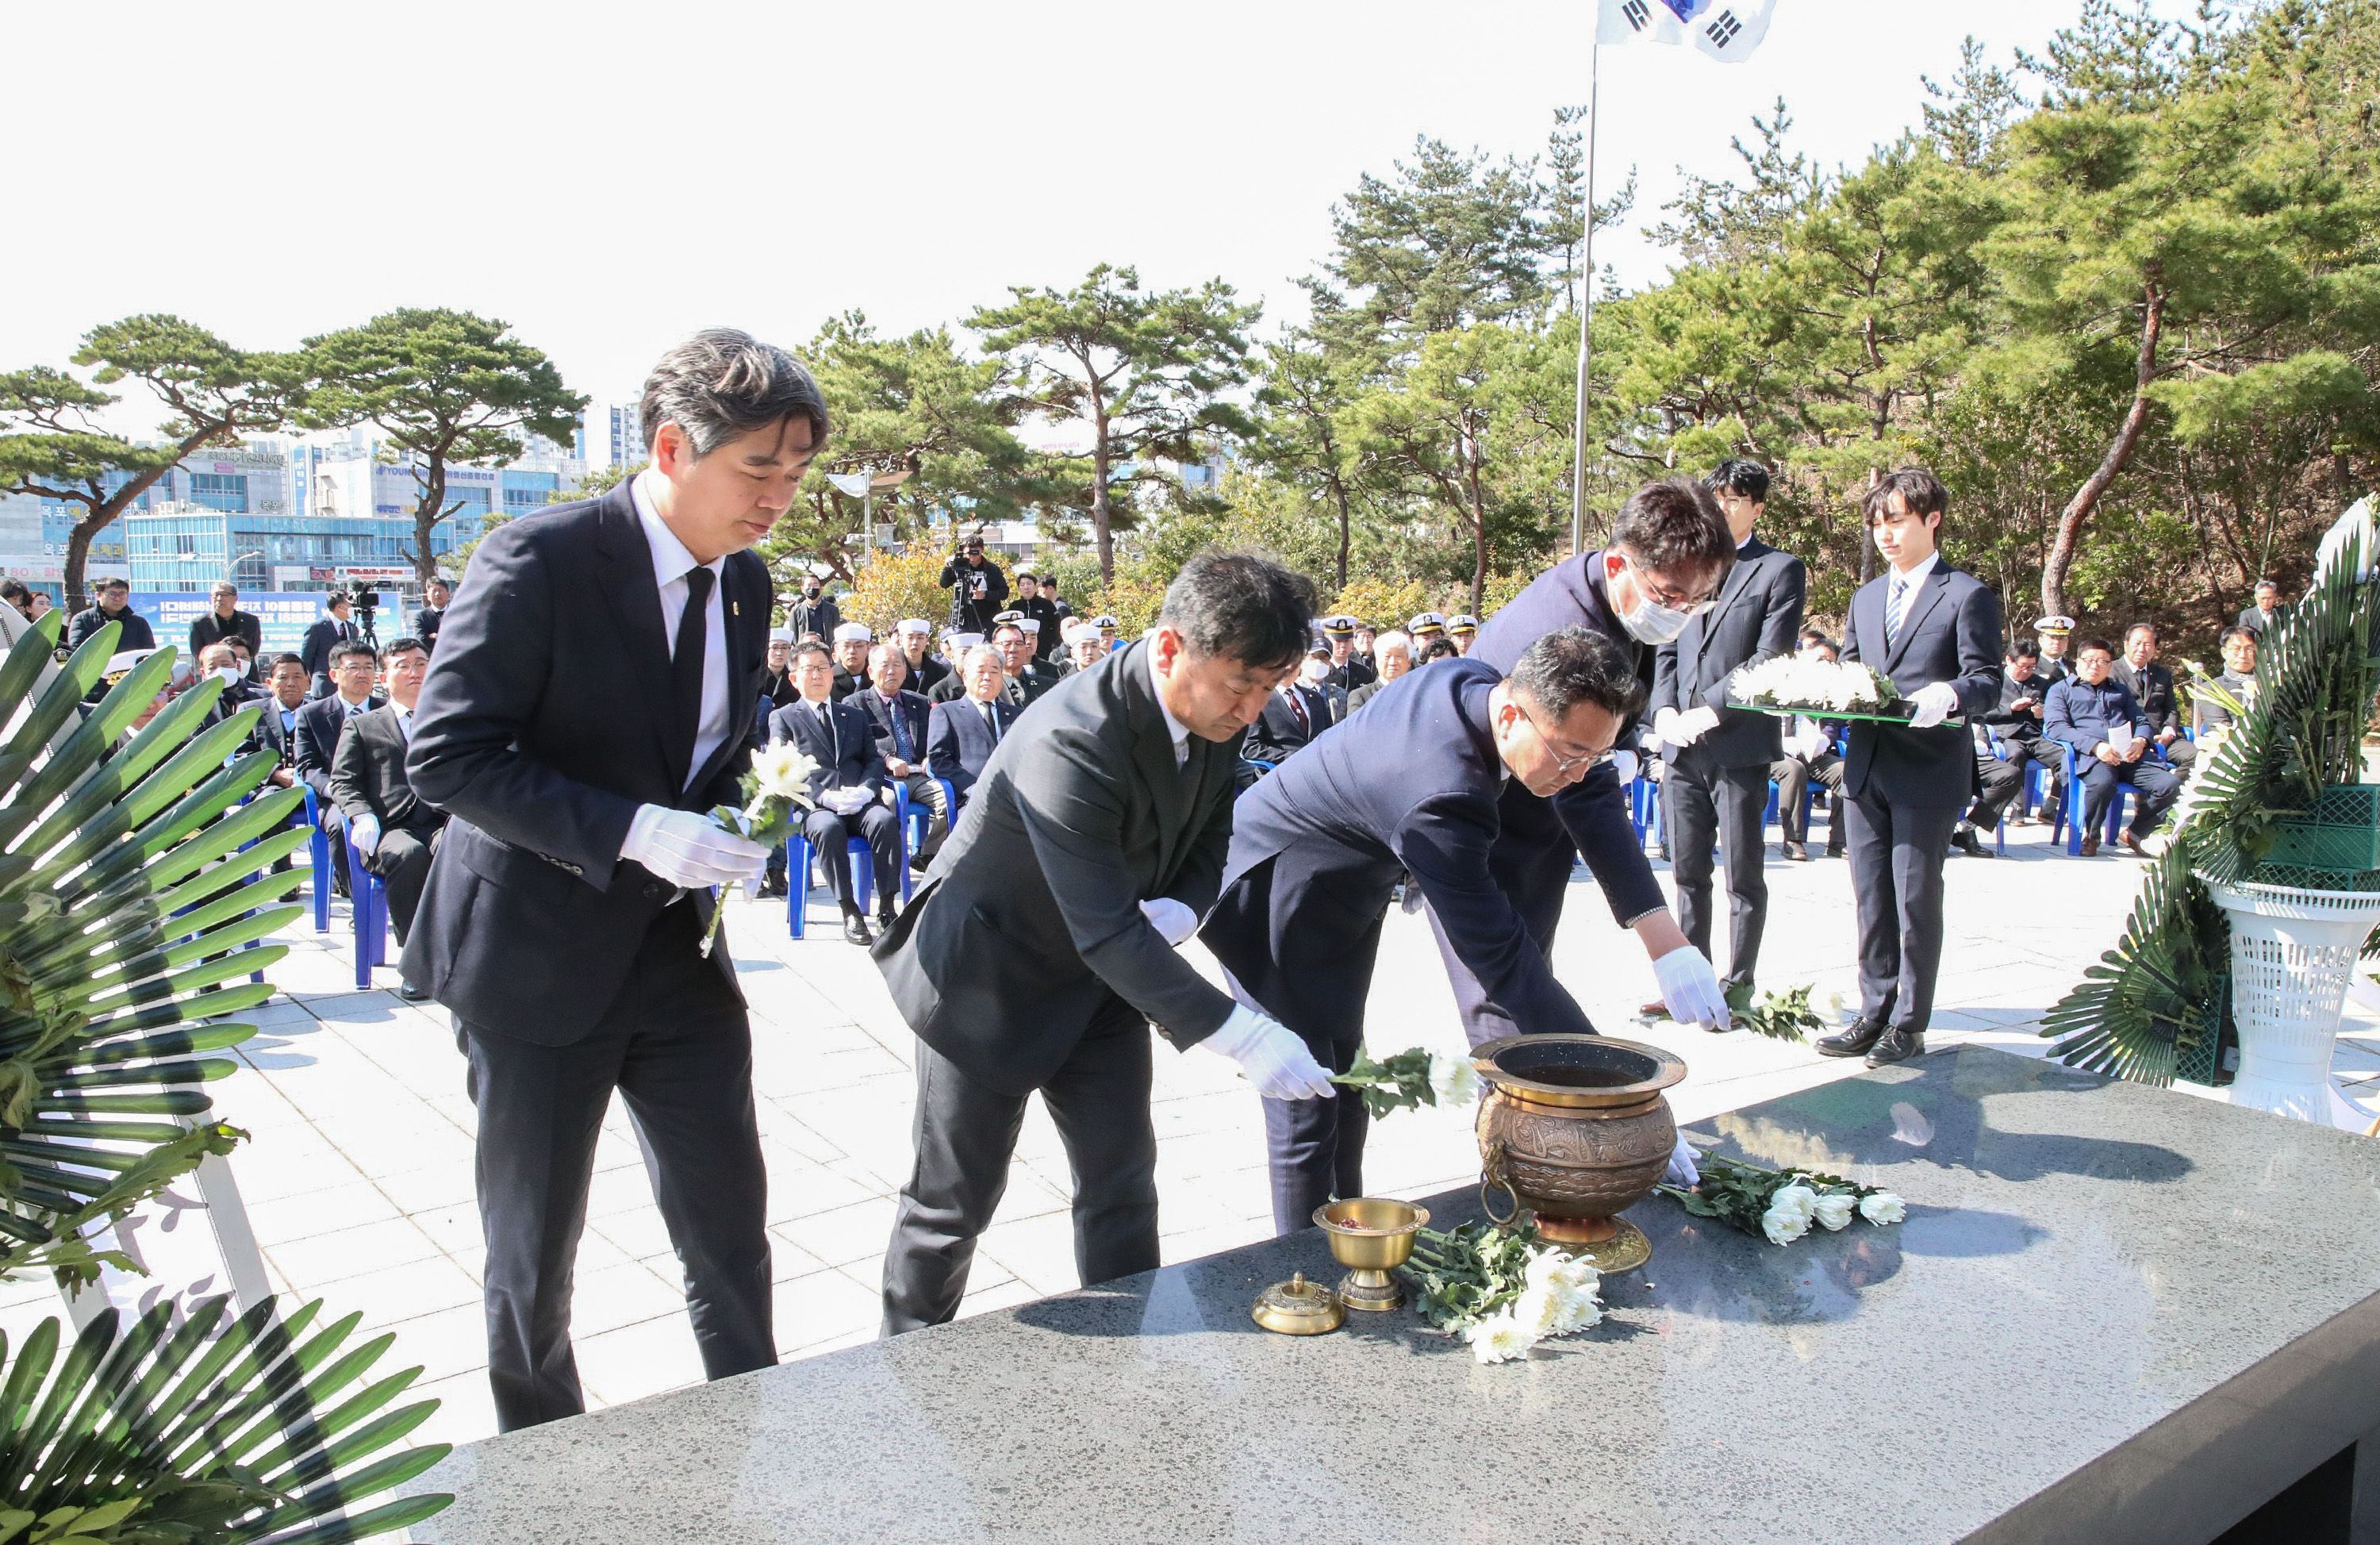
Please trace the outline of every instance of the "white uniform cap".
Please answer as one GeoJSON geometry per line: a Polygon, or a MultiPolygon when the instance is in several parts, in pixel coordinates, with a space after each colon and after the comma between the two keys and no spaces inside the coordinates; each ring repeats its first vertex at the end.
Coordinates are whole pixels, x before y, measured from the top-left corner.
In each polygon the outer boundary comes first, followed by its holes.
{"type": "Polygon", "coordinates": [[[1040,629],[1039,620],[1030,617],[1021,617],[1014,623],[1027,637],[1037,635],[1040,629]]]}
{"type": "Polygon", "coordinates": [[[772,629],[769,637],[771,642],[783,642],[791,643],[796,641],[794,632],[789,628],[780,628],[772,629]]]}
{"type": "Polygon", "coordinates": [[[927,619],[916,617],[903,619],[899,624],[897,629],[900,633],[931,636],[933,630],[931,625],[927,619]]]}
{"type": "Polygon", "coordinates": [[[854,641],[868,642],[873,639],[872,631],[865,623],[843,623],[835,629],[834,639],[837,643],[854,641]]]}
{"type": "Polygon", "coordinates": [[[978,632],[960,632],[952,636],[951,642],[956,648],[962,650],[969,650],[982,645],[985,641],[984,635],[978,632]]]}

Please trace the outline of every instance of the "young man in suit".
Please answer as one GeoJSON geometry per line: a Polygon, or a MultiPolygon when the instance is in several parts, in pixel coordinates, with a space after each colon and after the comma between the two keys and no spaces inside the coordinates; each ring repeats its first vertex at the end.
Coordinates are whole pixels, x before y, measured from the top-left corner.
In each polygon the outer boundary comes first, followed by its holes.
{"type": "Polygon", "coordinates": [[[426,648],[434,651],[438,633],[443,624],[445,611],[451,602],[452,589],[443,578],[434,576],[422,583],[423,604],[415,615],[413,636],[420,639],[426,648]]]}
{"type": "MultiPolygon", "coordinates": [[[[896,818],[884,799],[886,770],[877,747],[874,724],[867,711],[847,698],[838,702],[832,693],[837,673],[823,646],[807,641],[795,646],[791,670],[803,700],[772,714],[769,726],[771,743],[791,741],[817,763],[808,785],[815,807],[804,816],[804,835],[823,870],[843,915],[844,939],[860,946],[873,943],[846,858],[848,838],[865,838],[870,851],[880,923],[892,921],[900,838],[896,818]]],[[[790,883],[805,886],[808,876],[791,876],[790,883]]]]}
{"type": "Polygon", "coordinates": [[[918,692],[908,689],[907,662],[900,645],[888,639],[874,646],[869,658],[870,687],[845,700],[860,705],[870,719],[888,778],[904,788],[912,803],[927,811],[929,819],[922,844],[909,858],[912,868],[923,868],[948,834],[951,812],[945,809],[943,790],[927,770],[930,706],[918,692]]]}
{"type": "Polygon", "coordinates": [[[339,645],[357,641],[358,635],[352,620],[352,600],[346,592],[333,591],[324,599],[324,615],[309,627],[301,641],[300,655],[312,679],[312,695],[318,698],[329,695],[333,689],[331,675],[333,654],[339,645]]]}
{"type": "Polygon", "coordinates": [[[332,683],[332,690],[309,701],[296,715],[292,761],[298,777],[316,791],[319,823],[330,836],[336,894],[349,894],[344,818],[329,785],[332,764],[346,726],[356,718],[383,705],[385,699],[375,694],[379,658],[370,645],[358,639],[335,645],[329,656],[324,678],[332,683]]]}
{"type": "MultiPolygon", "coordinates": [[[[392,641],[383,655],[389,699],[383,706],[355,718],[342,736],[331,768],[330,789],[365,868],[385,882],[391,921],[400,949],[408,936],[446,816],[416,797],[405,771],[413,719],[430,660],[428,648],[416,638],[392,641]]],[[[417,1002],[425,995],[408,980],[401,982],[400,996],[417,1002]]]]}
{"type": "Polygon", "coordinates": [[[1315,596],[1305,579],[1253,555],[1204,554],[1187,562],[1169,590],[1153,636],[1065,680],[992,755],[976,785],[973,804],[913,901],[875,951],[896,1004],[918,1038],[915,1170],[904,1188],[883,1270],[886,1334],[950,1320],[963,1298],[976,1240],[997,1209],[1029,1095],[1038,1090],[1065,1146],[1075,1182],[1073,1214],[1078,1274],[1086,1285],[1154,1269],[1160,1262],[1149,1023],[1179,1047],[1201,1044],[1238,1062],[1263,1095],[1297,1100],[1330,1093],[1328,1076],[1292,1030],[1233,1001],[1174,952],[1215,899],[1229,844],[1240,738],[1273,687],[1301,658],[1315,596]]]}
{"type": "MultiPolygon", "coordinates": [[[[1505,782],[1515,779],[1540,797],[1574,784],[1602,762],[1645,701],[1631,653],[1599,634],[1573,627],[1532,643],[1508,676],[1478,660],[1451,661],[1398,681],[1362,715],[1261,781],[1239,800],[1220,900],[1200,931],[1242,997],[1296,1031],[1317,1060],[1343,1074],[1357,1055],[1383,919],[1399,883],[1417,885],[1461,957],[1494,999],[1534,1032],[1593,1032],[1489,868],[1505,782]]],[[[1314,1210],[1331,1198],[1362,1196],[1366,1108],[1352,1090],[1313,1099],[1264,1101],[1276,1227],[1283,1235],[1309,1226],[1314,1210]]]]}
{"type": "Polygon", "coordinates": [[[1002,651],[987,644],[963,653],[954,678],[965,683],[965,695],[955,700],[932,704],[928,729],[928,761],[933,776],[950,784],[962,809],[994,750],[1020,711],[1005,696],[1006,669],[1002,651]]]}
{"type": "MultiPolygon", "coordinates": [[[[1802,621],[1808,578],[1803,561],[1759,541],[1754,530],[1764,512],[1770,474],[1755,461],[1728,460],[1705,481],[1726,517],[1736,558],[1713,608],[1691,618],[1674,641],[1659,649],[1650,702],[1653,734],[1664,743],[1666,767],[1660,787],[1681,928],[1697,951],[1713,955],[1713,846],[1723,860],[1730,915],[1729,986],[1753,985],[1767,909],[1764,828],[1769,769],[1782,755],[1782,724],[1777,717],[1728,706],[1731,674],[1793,651],[1802,621]]],[[[1666,1004],[1656,1002],[1643,1008],[1648,1017],[1667,1014],[1666,1004]]]]}
{"type": "Polygon", "coordinates": [[[1816,1042],[1823,1055],[1864,1057],[1871,1067],[1898,1063],[1924,1054],[1943,938],[1942,872],[1953,829],[1976,786],[1973,743],[1967,728],[1942,724],[1953,712],[1977,718],[1998,705],[2002,683],[2000,609],[1993,589],[1942,561],[1937,549],[1949,496],[1941,482],[1923,468],[1903,468],[1887,476],[1866,495],[1866,523],[1888,570],[1853,594],[1842,658],[1866,663],[1885,674],[1913,710],[1906,726],[1863,720],[1851,724],[1842,787],[1847,797],[1848,845],[1859,931],[1861,1015],[1847,1030],[1816,1042]]]}
{"type": "MultiPolygon", "coordinates": [[[[1715,601],[1733,562],[1735,542],[1710,493],[1689,480],[1670,480],[1642,487],[1621,506],[1607,547],[1566,560],[1535,581],[1486,622],[1469,657],[1508,673],[1537,638],[1568,627],[1585,627],[1611,639],[1631,654],[1648,691],[1655,676],[1656,651],[1715,601]]],[[[1546,798],[1515,781],[1505,789],[1491,867],[1526,921],[1541,953],[1550,955],[1575,859],[1584,856],[1619,924],[1634,931],[1653,963],[1665,1004],[1676,1021],[1725,1028],[1731,1020],[1717,974],[1675,922],[1631,822],[1624,785],[1634,776],[1636,736],[1624,731],[1612,760],[1546,798]]],[[[1526,1031],[1453,953],[1441,929],[1439,943],[1473,1045],[1526,1031]]]]}
{"type": "Polygon", "coordinates": [[[818,386],[788,353],[730,329],[710,329],[670,349],[647,378],[640,410],[650,465],[597,499],[549,507],[492,529],[478,547],[418,705],[407,771],[416,795],[449,815],[402,963],[403,975],[452,1011],[476,1107],[492,1383],[499,1427],[507,1430],[575,1414],[584,1406],[569,1336],[572,1278],[601,1118],[616,1089],[637,1125],[656,1198],[685,1274],[690,1318],[707,1376],[722,1379],[774,1363],[765,1173],[753,1097],[751,1033],[728,949],[700,952],[714,887],[759,875],[767,849],[720,829],[705,811],[737,800],[773,597],[765,564],[750,551],[784,514],[829,428],[818,386]]]}

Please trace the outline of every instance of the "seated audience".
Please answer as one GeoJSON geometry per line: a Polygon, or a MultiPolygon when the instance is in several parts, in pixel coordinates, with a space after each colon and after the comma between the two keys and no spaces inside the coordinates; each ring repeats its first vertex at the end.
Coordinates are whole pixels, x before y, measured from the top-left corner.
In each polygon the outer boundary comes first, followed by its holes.
{"type": "Polygon", "coordinates": [[[1372,679],[1350,691],[1349,712],[1359,710],[1390,683],[1413,669],[1415,651],[1412,637],[1400,629],[1392,629],[1374,636],[1372,652],[1375,674],[1372,679]]]}
{"type": "MultiPolygon", "coordinates": [[[[900,838],[897,821],[884,800],[886,788],[883,759],[877,752],[873,723],[862,707],[834,700],[835,664],[823,645],[807,642],[795,645],[791,664],[803,700],[775,712],[771,718],[771,742],[793,742],[817,763],[808,788],[816,808],[807,813],[802,831],[842,909],[845,940],[863,946],[873,943],[846,859],[847,838],[862,836],[871,850],[880,923],[889,923],[893,917],[900,838]]],[[[795,875],[790,883],[807,888],[807,876],[795,875]]]]}
{"type": "Polygon", "coordinates": [[[2153,742],[2160,748],[2168,765],[2186,777],[2195,760],[2195,746],[2184,736],[2179,712],[2172,674],[2168,668],[2156,663],[2160,644],[2154,626],[2138,623],[2126,633],[2124,656],[2114,664],[2113,677],[2131,692],[2150,724],[2153,742]]]}
{"type": "Polygon", "coordinates": [[[868,660],[872,686],[845,700],[860,705],[871,720],[887,776],[905,789],[909,798],[929,813],[924,843],[909,857],[913,868],[923,868],[948,834],[950,811],[945,808],[943,788],[928,771],[926,754],[931,705],[918,693],[905,689],[908,663],[900,646],[889,640],[876,645],[868,660]]]}
{"type": "Polygon", "coordinates": [[[295,723],[293,764],[299,779],[316,791],[319,822],[331,836],[336,894],[348,894],[343,815],[333,794],[330,782],[333,760],[343,731],[349,721],[383,705],[386,700],[372,693],[379,671],[376,652],[370,644],[351,639],[334,646],[326,656],[322,678],[330,682],[330,691],[314,699],[298,712],[295,723]]]}
{"type": "Polygon", "coordinates": [[[928,762],[933,776],[950,784],[962,807],[990,755],[1021,711],[1005,696],[1006,664],[1001,651],[986,643],[963,654],[956,673],[966,687],[964,698],[933,705],[928,729],[928,762]]]}
{"type": "MultiPolygon", "coordinates": [[[[348,720],[334,753],[329,786],[365,869],[384,882],[392,927],[400,947],[407,939],[447,817],[414,797],[405,767],[413,714],[429,667],[430,652],[422,640],[404,637],[390,643],[384,656],[388,699],[382,706],[348,720]]],[[[401,984],[401,996],[415,1001],[424,994],[407,981],[401,984]]]]}
{"type": "MultiPolygon", "coordinates": [[[[2214,678],[2214,685],[2243,709],[2252,701],[2259,635],[2252,628],[2236,626],[2224,632],[2220,644],[2223,671],[2214,678]]],[[[2236,721],[2231,708],[2216,699],[2213,693],[2194,688],[2192,695],[2194,724],[2202,738],[2227,734],[2236,721]]]]}
{"type": "Polygon", "coordinates": [[[2121,837],[2126,847],[2136,854],[2144,853],[2141,841],[2155,829],[2180,792],[2180,779],[2169,770],[2146,758],[2152,741],[2149,724],[2129,689],[2110,678],[2116,651],[2105,639],[2084,639],[2076,653],[2075,675],[2050,689],[2046,718],[2046,735],[2073,749],[2081,781],[2082,854],[2095,856],[2108,808],[2119,784],[2130,783],[2140,791],[2139,811],[2121,837]]]}

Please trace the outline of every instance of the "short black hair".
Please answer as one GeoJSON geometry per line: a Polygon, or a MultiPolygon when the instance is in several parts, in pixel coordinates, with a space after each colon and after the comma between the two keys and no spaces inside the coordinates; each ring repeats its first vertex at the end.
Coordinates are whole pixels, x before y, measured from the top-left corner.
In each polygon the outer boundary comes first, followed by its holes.
{"type": "Polygon", "coordinates": [[[1305,653],[1318,600],[1314,585],[1303,576],[1254,554],[1209,551],[1196,555],[1185,564],[1167,591],[1157,621],[1181,634],[1195,657],[1227,657],[1257,669],[1280,669],[1297,662],[1305,653]]]}
{"type": "Polygon", "coordinates": [[[1714,492],[1730,492],[1757,504],[1765,504],[1771,481],[1770,471],[1758,462],[1741,458],[1723,460],[1705,480],[1706,486],[1714,492]]]}
{"type": "Polygon", "coordinates": [[[1922,518],[1928,516],[1941,517],[1948,509],[1948,491],[1938,479],[1923,468],[1903,468],[1885,475],[1866,494],[1864,501],[1864,522],[1872,526],[1888,511],[1892,494],[1900,494],[1908,512],[1922,518]]]}
{"type": "Polygon", "coordinates": [[[831,428],[823,395],[810,373],[786,351],[735,328],[709,328],[698,332],[668,350],[647,375],[640,404],[640,426],[647,450],[652,450],[662,424],[675,421],[686,432],[698,458],[737,436],[800,419],[809,425],[811,452],[823,450],[831,428]]]}
{"type": "Polygon", "coordinates": [[[1415,663],[1427,663],[1445,659],[1461,657],[1461,650],[1449,639],[1439,635],[1422,647],[1415,663]]]}
{"type": "Polygon", "coordinates": [[[1706,488],[1681,477],[1646,484],[1629,497],[1615,518],[1609,541],[1648,570],[1681,577],[1708,577],[1713,586],[1721,581],[1734,562],[1736,543],[1718,505],[1706,488]]]}
{"type": "Polygon", "coordinates": [[[808,656],[815,654],[827,660],[831,665],[834,663],[832,653],[826,645],[813,638],[806,638],[794,645],[789,659],[789,665],[808,656]]]}
{"type": "Polygon", "coordinates": [[[328,654],[328,665],[336,670],[341,661],[359,655],[370,659],[376,665],[379,662],[379,653],[370,643],[357,639],[339,642],[328,654]]]}
{"type": "Polygon", "coordinates": [[[2025,638],[2018,640],[2009,652],[2009,659],[2038,659],[2041,652],[2039,644],[2033,638],[2025,638]]]}
{"type": "Polygon", "coordinates": [[[408,651],[430,652],[430,646],[419,637],[405,636],[396,639],[384,645],[382,651],[382,658],[392,658],[398,653],[408,651]]]}
{"type": "Polygon", "coordinates": [[[1572,626],[1542,636],[1524,651],[1507,677],[1510,686],[1557,724],[1581,702],[1590,702],[1615,715],[1623,727],[1642,710],[1647,692],[1636,674],[1633,653],[1601,633],[1572,626]]]}
{"type": "Polygon", "coordinates": [[[120,590],[129,590],[129,581],[120,577],[110,577],[101,579],[95,588],[96,591],[103,592],[120,590]]]}
{"type": "Polygon", "coordinates": [[[268,657],[265,663],[265,670],[268,676],[285,663],[298,667],[301,672],[305,670],[304,661],[298,654],[288,652],[280,652],[268,657]]]}
{"type": "Polygon", "coordinates": [[[1836,647],[1834,639],[1821,629],[1811,627],[1804,627],[1800,631],[1797,638],[1797,645],[1817,644],[1831,648],[1836,647]]]}
{"type": "Polygon", "coordinates": [[[2252,644],[2261,644],[2261,639],[2256,630],[2244,627],[2235,626],[2224,630],[2218,640],[2218,644],[2227,644],[2236,638],[2244,638],[2252,644]]]}
{"type": "Polygon", "coordinates": [[[2076,645],[2074,651],[2077,658],[2090,651],[2096,650],[2108,655],[2111,661],[2119,653],[2111,643],[2104,638],[2092,637],[2081,639],[2076,645]]]}
{"type": "Polygon", "coordinates": [[[0,578],[0,599],[18,603],[30,603],[31,592],[22,580],[12,577],[0,578]]]}

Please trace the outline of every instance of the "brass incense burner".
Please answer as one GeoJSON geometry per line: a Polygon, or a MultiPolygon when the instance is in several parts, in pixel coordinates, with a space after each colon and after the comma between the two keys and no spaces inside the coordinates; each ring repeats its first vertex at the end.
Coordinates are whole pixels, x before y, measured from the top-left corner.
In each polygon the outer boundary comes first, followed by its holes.
{"type": "Polygon", "coordinates": [[[1330,1290],[1295,1273],[1290,1281],[1268,1287],[1259,1296],[1251,1312],[1255,1321],[1266,1329],[1291,1335],[1322,1334],[1339,1328],[1344,1321],[1343,1308],[1330,1290]]]}
{"type": "Polygon", "coordinates": [[[1502,1039],[1475,1049],[1473,1064],[1490,1087],[1480,1101],[1476,1127],[1483,1165],[1482,1204],[1491,1218],[1505,1223],[1524,1209],[1535,1211],[1539,1234],[1588,1257],[1606,1274],[1633,1269],[1650,1258],[1650,1244],[1640,1229],[1615,1215],[1650,1194],[1662,1176],[1676,1141],[1675,1124],[1663,1091],[1687,1076],[1683,1061],[1657,1046],[1591,1035],[1548,1034],[1502,1039]],[[1509,1210],[1500,1218],[1494,1202],[1497,1191],[1509,1199],[1509,1210]]]}
{"type": "Polygon", "coordinates": [[[1402,1308],[1405,1297],[1390,1273],[1409,1259],[1417,1231],[1430,1221],[1427,1210],[1411,1203],[1388,1198],[1360,1198],[1330,1202],[1316,1210],[1312,1220],[1327,1235],[1334,1259],[1351,1270],[1336,1289],[1339,1301],[1349,1310],[1379,1311],[1402,1308]]]}

